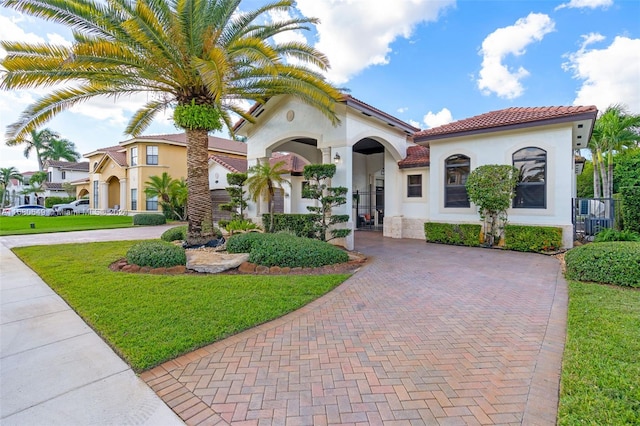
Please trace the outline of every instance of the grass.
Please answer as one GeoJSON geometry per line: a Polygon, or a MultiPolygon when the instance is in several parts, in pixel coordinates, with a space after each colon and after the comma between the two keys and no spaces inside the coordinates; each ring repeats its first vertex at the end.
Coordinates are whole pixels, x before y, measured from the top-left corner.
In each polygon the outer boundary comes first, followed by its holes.
{"type": "Polygon", "coordinates": [[[61,216],[57,217],[35,216],[0,216],[0,236],[60,232],[101,229],[121,228],[133,226],[132,217],[126,216],[106,216],[84,215],[79,215],[75,216],[61,216]],[[31,228],[32,222],[36,227],[31,228]]]}
{"type": "Polygon", "coordinates": [[[569,281],[569,293],[568,334],[563,363],[560,401],[558,425],[606,425],[640,424],[640,291],[626,288],[573,281],[569,281]]]}
{"type": "Polygon", "coordinates": [[[331,290],[344,281],[349,275],[322,275],[314,276],[294,275],[272,276],[236,275],[187,275],[165,276],[113,272],[108,269],[110,263],[124,256],[126,252],[136,241],[130,241],[16,248],[14,252],[39,275],[138,372],[152,367],[180,355],[278,317],[301,307],[331,290]]]}

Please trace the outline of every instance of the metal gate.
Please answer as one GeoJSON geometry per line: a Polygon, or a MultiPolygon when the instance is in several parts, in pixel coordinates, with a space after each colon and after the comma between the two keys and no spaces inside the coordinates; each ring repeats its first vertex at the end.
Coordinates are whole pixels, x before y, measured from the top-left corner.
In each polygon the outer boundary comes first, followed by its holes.
{"type": "Polygon", "coordinates": [[[590,239],[603,229],[613,228],[617,226],[616,219],[616,214],[619,208],[619,201],[612,198],[575,198],[573,201],[573,214],[574,238],[578,240],[585,239],[590,239]]]}
{"type": "Polygon", "coordinates": [[[356,228],[360,230],[374,230],[381,231],[383,227],[384,213],[384,187],[376,187],[375,191],[368,192],[356,191],[353,194],[354,199],[353,204],[355,212],[356,228]]]}

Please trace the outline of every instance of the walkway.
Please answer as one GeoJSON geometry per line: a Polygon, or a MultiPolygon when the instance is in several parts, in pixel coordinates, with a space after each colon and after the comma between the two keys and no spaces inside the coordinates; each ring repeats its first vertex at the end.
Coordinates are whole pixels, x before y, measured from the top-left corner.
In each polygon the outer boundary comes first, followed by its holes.
{"type": "Polygon", "coordinates": [[[416,424],[439,425],[478,424],[555,425],[559,380],[566,325],[567,287],[556,258],[522,253],[428,244],[422,241],[383,239],[379,234],[358,232],[356,248],[370,256],[372,262],[330,294],[289,315],[161,365],[141,376],[187,424],[317,425],[330,424],[416,424]]]}
{"type": "Polygon", "coordinates": [[[0,369],[0,421],[1,425],[177,425],[184,424],[133,372],[91,328],[30,269],[26,266],[10,251],[10,247],[77,242],[156,238],[168,227],[144,227],[123,229],[0,237],[0,369]]]}

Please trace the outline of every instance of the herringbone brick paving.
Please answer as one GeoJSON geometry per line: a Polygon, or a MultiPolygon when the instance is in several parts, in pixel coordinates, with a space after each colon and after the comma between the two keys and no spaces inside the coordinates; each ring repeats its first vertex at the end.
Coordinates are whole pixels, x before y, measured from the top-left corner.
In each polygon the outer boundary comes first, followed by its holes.
{"type": "Polygon", "coordinates": [[[371,262],[332,293],[289,315],[178,358],[142,374],[142,378],[189,425],[229,424],[266,425],[382,424],[386,425],[555,424],[560,366],[564,344],[566,309],[566,284],[560,274],[558,261],[554,257],[483,249],[427,244],[421,241],[388,239],[372,233],[357,233],[357,249],[370,256],[371,262]]]}

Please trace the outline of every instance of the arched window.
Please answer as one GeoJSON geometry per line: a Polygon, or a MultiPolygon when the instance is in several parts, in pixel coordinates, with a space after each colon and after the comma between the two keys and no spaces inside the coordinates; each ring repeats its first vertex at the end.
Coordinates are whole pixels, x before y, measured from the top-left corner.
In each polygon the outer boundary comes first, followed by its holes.
{"type": "Polygon", "coordinates": [[[469,200],[465,185],[470,172],[470,158],[460,154],[449,156],[445,161],[445,176],[444,207],[455,207],[462,208],[471,206],[469,200]]]}
{"type": "Polygon", "coordinates": [[[519,170],[520,174],[513,203],[513,208],[546,208],[546,170],[547,154],[545,150],[534,147],[528,147],[516,151],[513,155],[513,166],[519,170]]]}

